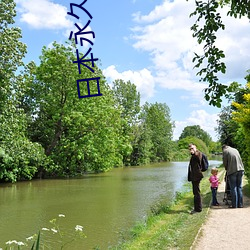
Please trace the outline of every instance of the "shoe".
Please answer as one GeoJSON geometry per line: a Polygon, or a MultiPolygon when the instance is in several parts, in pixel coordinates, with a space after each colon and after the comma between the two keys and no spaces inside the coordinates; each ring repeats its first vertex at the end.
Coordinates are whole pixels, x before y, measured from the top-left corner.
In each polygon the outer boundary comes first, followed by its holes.
{"type": "Polygon", "coordinates": [[[221,204],[217,203],[216,204],[212,204],[212,206],[219,206],[221,204]]]}
{"type": "Polygon", "coordinates": [[[227,207],[229,208],[236,208],[236,207],[231,205],[229,206],[227,207]]]}
{"type": "Polygon", "coordinates": [[[201,211],[192,210],[190,213],[191,214],[200,213],[201,211]]]}

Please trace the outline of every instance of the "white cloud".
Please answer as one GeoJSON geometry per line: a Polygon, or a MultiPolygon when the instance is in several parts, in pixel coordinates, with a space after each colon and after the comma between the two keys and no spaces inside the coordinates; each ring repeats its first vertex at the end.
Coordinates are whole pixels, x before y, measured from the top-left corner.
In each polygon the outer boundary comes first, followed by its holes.
{"type": "Polygon", "coordinates": [[[117,79],[121,79],[125,81],[129,81],[134,84],[136,85],[138,91],[140,92],[142,100],[142,103],[149,98],[154,95],[154,88],[155,82],[154,78],[149,70],[145,68],[139,71],[134,71],[130,70],[119,73],[114,65],[112,65],[107,68],[103,70],[103,74],[112,82],[117,79]]]}
{"type": "Polygon", "coordinates": [[[26,23],[33,28],[38,29],[63,29],[73,27],[73,22],[68,19],[67,14],[67,8],[59,4],[54,3],[48,0],[36,0],[35,2],[31,0],[16,0],[18,5],[18,9],[21,13],[21,21],[26,23]]]}
{"type": "Polygon", "coordinates": [[[186,126],[189,126],[198,125],[212,137],[213,141],[217,141],[218,139],[216,133],[214,129],[218,126],[217,122],[218,118],[218,114],[209,114],[207,111],[199,109],[201,110],[196,110],[191,112],[190,117],[183,121],[175,121],[175,127],[173,136],[175,140],[178,140],[183,130],[186,126]]]}
{"type": "MultiPolygon", "coordinates": [[[[67,13],[67,8],[62,5],[54,3],[48,0],[36,0],[36,4],[31,0],[17,0],[18,10],[21,14],[20,20],[25,23],[26,23],[31,27],[35,29],[61,30],[63,35],[68,38],[72,30],[73,34],[79,30],[75,25],[71,18],[67,13]]],[[[85,38],[89,40],[94,43],[94,33],[92,33],[91,23],[86,27],[84,31],[90,33],[77,36],[78,44],[80,44],[80,37],[85,38]]],[[[91,43],[83,39],[83,45],[85,48],[90,47],[91,43]]],[[[77,24],[81,30],[87,23],[83,24],[77,20],[77,24]]]]}
{"type": "MultiPolygon", "coordinates": [[[[134,42],[133,46],[135,49],[149,52],[153,65],[156,78],[155,82],[163,88],[170,89],[182,89],[191,92],[200,90],[200,96],[203,96],[202,90],[208,85],[199,83],[194,84],[197,80],[196,74],[198,70],[193,68],[192,58],[195,52],[202,53],[202,47],[197,44],[196,40],[192,36],[191,25],[194,23],[195,17],[189,18],[190,13],[194,11],[195,7],[193,1],[174,0],[174,1],[165,0],[162,4],[157,6],[149,13],[143,16],[141,12],[134,13],[133,20],[138,24],[132,29],[134,42]]],[[[246,70],[250,68],[250,62],[249,58],[250,50],[250,35],[249,37],[250,29],[249,21],[247,18],[237,19],[227,16],[227,9],[225,8],[221,11],[222,19],[226,26],[226,30],[218,33],[217,43],[220,48],[225,51],[226,57],[225,61],[228,67],[227,74],[221,76],[221,80],[224,81],[243,79],[246,74],[246,70]]]]}
{"type": "Polygon", "coordinates": [[[225,30],[219,32],[218,37],[216,44],[224,51],[226,56],[225,60],[227,67],[227,71],[225,76],[222,77],[226,79],[226,81],[230,80],[230,82],[237,80],[246,76],[246,72],[250,67],[250,35],[249,37],[250,31],[250,25],[248,17],[243,17],[240,19],[236,19],[232,17],[226,15],[228,9],[224,8],[221,12],[223,16],[223,21],[225,24],[225,30]]]}

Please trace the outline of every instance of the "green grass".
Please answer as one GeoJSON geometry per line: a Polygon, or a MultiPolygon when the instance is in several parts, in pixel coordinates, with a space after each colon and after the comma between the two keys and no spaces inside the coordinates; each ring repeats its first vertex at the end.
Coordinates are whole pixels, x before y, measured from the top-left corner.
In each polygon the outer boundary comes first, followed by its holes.
{"type": "Polygon", "coordinates": [[[185,191],[181,193],[177,193],[175,199],[171,205],[164,205],[164,202],[155,207],[151,209],[151,213],[145,222],[138,223],[131,231],[124,241],[117,246],[109,249],[124,250],[148,250],[155,249],[153,250],[176,249],[190,249],[197,235],[200,228],[206,219],[211,200],[210,184],[207,177],[201,181],[201,187],[203,208],[203,212],[192,215],[189,213],[193,207],[193,195],[191,191],[191,186],[190,182],[185,188],[185,191]]]}

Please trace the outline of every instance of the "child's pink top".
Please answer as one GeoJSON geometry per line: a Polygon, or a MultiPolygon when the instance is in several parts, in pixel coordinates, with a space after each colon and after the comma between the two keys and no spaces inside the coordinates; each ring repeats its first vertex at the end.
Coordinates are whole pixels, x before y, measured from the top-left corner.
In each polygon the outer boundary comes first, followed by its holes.
{"type": "Polygon", "coordinates": [[[218,187],[219,181],[218,177],[215,175],[211,175],[209,179],[210,183],[211,183],[211,187],[218,187]]]}

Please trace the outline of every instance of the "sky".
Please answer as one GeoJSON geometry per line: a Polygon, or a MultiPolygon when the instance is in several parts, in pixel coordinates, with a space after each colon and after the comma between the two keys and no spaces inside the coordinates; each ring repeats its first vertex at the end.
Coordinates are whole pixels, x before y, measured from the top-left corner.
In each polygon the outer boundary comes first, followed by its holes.
{"type": "MultiPolygon", "coordinates": [[[[173,139],[177,140],[186,126],[199,125],[204,130],[209,133],[215,142],[218,138],[214,129],[217,125],[218,115],[222,109],[210,105],[204,99],[204,91],[207,83],[201,83],[196,75],[197,71],[193,66],[192,60],[194,52],[198,53],[202,52],[202,48],[193,37],[190,28],[196,19],[188,17],[195,9],[194,0],[176,0],[89,0],[85,1],[81,0],[16,0],[17,7],[16,25],[22,29],[22,42],[26,43],[28,52],[24,60],[27,63],[34,60],[38,65],[43,46],[50,46],[54,40],[61,44],[69,40],[70,32],[77,30],[75,24],[82,28],[90,19],[90,23],[85,30],[91,32],[85,37],[94,43],[91,47],[94,58],[99,58],[97,63],[111,86],[115,79],[121,79],[134,83],[141,96],[141,106],[146,102],[153,103],[166,103],[170,109],[171,118],[175,125],[173,139]],[[69,15],[70,9],[70,3],[81,4],[85,2],[82,6],[91,14],[92,20],[83,10],[74,9],[74,13],[78,15],[79,19],[69,15]]],[[[227,67],[226,75],[219,75],[221,83],[228,84],[235,81],[246,85],[245,77],[250,66],[250,22],[247,18],[237,19],[227,16],[227,7],[220,11],[227,29],[218,33],[217,44],[226,54],[225,62],[227,67]]],[[[79,48],[83,54],[91,46],[87,41],[79,48]]],[[[226,101],[222,105],[229,105],[226,101]]]]}

